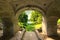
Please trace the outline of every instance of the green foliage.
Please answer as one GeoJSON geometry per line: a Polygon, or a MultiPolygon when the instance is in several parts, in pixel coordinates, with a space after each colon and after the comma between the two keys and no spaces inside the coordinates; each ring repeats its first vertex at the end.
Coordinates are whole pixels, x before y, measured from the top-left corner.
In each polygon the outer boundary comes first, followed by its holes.
{"type": "Polygon", "coordinates": [[[18,20],[19,18],[19,22],[26,23],[27,23],[28,17],[25,12],[22,12],[19,16],[18,20]]]}
{"type": "Polygon", "coordinates": [[[58,19],[57,24],[60,24],[60,19],[58,19]]]}
{"type": "Polygon", "coordinates": [[[24,27],[23,23],[19,22],[18,21],[18,26],[19,24],[20,28],[24,28],[24,27]]]}
{"type": "Polygon", "coordinates": [[[34,25],[35,29],[39,29],[42,28],[42,24],[36,24],[34,25]]]}
{"type": "Polygon", "coordinates": [[[41,16],[40,12],[36,11],[32,11],[30,21],[32,21],[36,23],[41,23],[42,21],[42,14],[41,16]]]}
{"type": "Polygon", "coordinates": [[[41,16],[40,12],[36,11],[32,11],[31,15],[30,20],[28,20],[28,15],[24,12],[21,13],[18,19],[19,20],[18,24],[21,28],[25,28],[27,32],[28,31],[32,31],[36,29],[39,29],[40,27],[41,22],[42,24],[42,14],[41,16]],[[26,22],[28,21],[34,22],[30,24],[29,24],[26,22]]]}
{"type": "Polygon", "coordinates": [[[18,25],[19,23],[19,26],[25,28],[28,18],[28,17],[25,12],[23,12],[19,15],[18,19],[19,21],[18,25]]]}
{"type": "Polygon", "coordinates": [[[34,31],[35,29],[34,25],[32,24],[27,24],[26,29],[26,31],[34,31]]]}

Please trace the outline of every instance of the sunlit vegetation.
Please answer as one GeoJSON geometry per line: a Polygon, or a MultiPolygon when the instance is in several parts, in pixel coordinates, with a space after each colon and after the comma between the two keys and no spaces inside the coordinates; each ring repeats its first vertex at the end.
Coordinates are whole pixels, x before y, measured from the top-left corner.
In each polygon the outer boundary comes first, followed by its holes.
{"type": "Polygon", "coordinates": [[[34,27],[35,25],[35,29],[40,29],[42,26],[42,24],[35,24],[34,27]]]}
{"type": "Polygon", "coordinates": [[[34,31],[35,29],[33,24],[27,24],[26,29],[26,31],[34,31]]]}
{"type": "Polygon", "coordinates": [[[18,24],[20,27],[21,28],[26,30],[27,31],[34,31],[36,29],[40,29],[42,26],[42,17],[41,13],[35,10],[28,10],[30,11],[26,11],[22,12],[18,18],[19,21],[18,24]]]}
{"type": "Polygon", "coordinates": [[[58,19],[57,24],[60,24],[60,19],[58,19]]]}
{"type": "Polygon", "coordinates": [[[30,21],[35,22],[35,24],[38,24],[42,22],[42,16],[40,12],[36,11],[32,11],[30,21]]]}

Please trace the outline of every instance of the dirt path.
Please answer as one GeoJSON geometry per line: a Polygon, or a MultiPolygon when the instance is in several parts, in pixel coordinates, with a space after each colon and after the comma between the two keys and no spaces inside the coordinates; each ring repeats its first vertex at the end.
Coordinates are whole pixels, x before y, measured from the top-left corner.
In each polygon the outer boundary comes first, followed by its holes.
{"type": "Polygon", "coordinates": [[[28,32],[27,30],[22,38],[23,32],[21,32],[19,31],[14,37],[9,40],[22,40],[20,39],[25,40],[38,40],[37,36],[36,36],[35,32],[28,32]]]}

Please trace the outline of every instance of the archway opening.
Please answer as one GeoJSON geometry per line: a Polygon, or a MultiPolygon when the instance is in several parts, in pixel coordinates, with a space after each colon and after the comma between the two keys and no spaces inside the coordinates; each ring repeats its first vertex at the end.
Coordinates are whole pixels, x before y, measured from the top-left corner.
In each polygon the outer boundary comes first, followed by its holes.
{"type": "Polygon", "coordinates": [[[30,31],[39,30],[37,31],[42,32],[42,13],[36,10],[24,10],[26,11],[22,11],[19,16],[18,19],[18,24],[22,31],[24,28],[26,31],[30,31]]]}
{"type": "Polygon", "coordinates": [[[60,19],[58,19],[57,24],[57,32],[60,37],[60,19]]]}

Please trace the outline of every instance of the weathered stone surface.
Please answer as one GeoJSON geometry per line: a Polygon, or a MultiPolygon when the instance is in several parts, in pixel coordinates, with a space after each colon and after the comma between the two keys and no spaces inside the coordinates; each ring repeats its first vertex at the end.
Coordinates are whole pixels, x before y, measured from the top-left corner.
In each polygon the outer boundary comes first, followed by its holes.
{"type": "Polygon", "coordinates": [[[44,24],[43,28],[44,26],[43,30],[44,28],[43,32],[47,35],[52,35],[58,32],[56,31],[57,29],[56,25],[57,27],[57,20],[59,17],[60,19],[60,0],[0,0],[0,17],[4,19],[2,19],[4,24],[4,28],[3,31],[4,29],[4,34],[8,33],[7,34],[7,35],[11,34],[15,34],[19,29],[18,24],[18,18],[16,17],[19,17],[15,15],[20,15],[18,14],[22,12],[22,11],[27,9],[30,10],[28,9],[32,10],[32,9],[40,11],[41,9],[43,12],[42,11],[43,17],[47,17],[43,20],[46,22],[43,22],[44,24]],[[55,19],[56,16],[58,18],[56,19],[55,19]],[[55,17],[51,17],[51,16],[55,16],[55,17]],[[11,31],[12,29],[13,31],[14,32],[11,31]],[[19,12],[20,10],[21,12],[19,12]],[[49,17],[50,17],[50,18],[49,19],[49,17]],[[6,18],[8,19],[5,19],[6,18]],[[13,26],[12,27],[12,25],[13,25],[13,26]]]}

